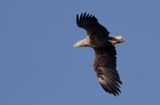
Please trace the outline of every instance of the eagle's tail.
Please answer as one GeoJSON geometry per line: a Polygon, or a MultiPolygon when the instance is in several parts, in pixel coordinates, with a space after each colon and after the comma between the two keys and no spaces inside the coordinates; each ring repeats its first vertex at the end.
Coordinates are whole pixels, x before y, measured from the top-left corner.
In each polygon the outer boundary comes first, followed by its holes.
{"type": "Polygon", "coordinates": [[[110,39],[109,40],[113,45],[117,44],[122,43],[125,41],[122,36],[112,36],[114,37],[109,37],[110,39]]]}

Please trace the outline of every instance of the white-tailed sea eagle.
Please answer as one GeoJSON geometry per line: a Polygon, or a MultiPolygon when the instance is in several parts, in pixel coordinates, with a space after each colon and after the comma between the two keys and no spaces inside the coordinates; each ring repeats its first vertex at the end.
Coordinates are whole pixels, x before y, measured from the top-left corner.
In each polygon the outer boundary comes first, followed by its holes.
{"type": "Polygon", "coordinates": [[[93,65],[94,68],[99,82],[104,90],[107,92],[116,96],[121,92],[120,89],[120,84],[122,84],[118,72],[116,68],[116,53],[115,46],[113,45],[124,42],[124,39],[120,36],[109,37],[109,33],[110,34],[106,28],[100,24],[95,16],[86,13],[82,13],[79,17],[77,14],[76,20],[78,27],[80,27],[86,30],[87,32],[87,37],[82,40],[81,40],[74,44],[74,47],[90,47],[94,49],[95,53],[95,59],[93,65]]]}

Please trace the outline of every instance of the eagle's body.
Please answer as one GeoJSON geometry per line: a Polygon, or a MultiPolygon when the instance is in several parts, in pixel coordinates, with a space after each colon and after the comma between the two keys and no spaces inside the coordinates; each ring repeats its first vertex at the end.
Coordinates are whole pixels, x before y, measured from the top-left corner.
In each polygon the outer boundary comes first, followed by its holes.
{"type": "Polygon", "coordinates": [[[93,65],[94,68],[97,75],[97,77],[101,85],[105,91],[116,96],[117,94],[118,96],[121,91],[120,90],[120,84],[122,84],[121,79],[120,81],[119,75],[116,69],[116,51],[114,45],[118,43],[120,43],[124,41],[121,36],[111,37],[109,37],[109,33],[107,29],[99,23],[96,17],[85,13],[84,14],[82,13],[79,18],[78,14],[76,20],[78,26],[85,29],[87,32],[87,37],[73,45],[76,47],[90,47],[94,49],[95,53],[95,59],[93,65]]]}

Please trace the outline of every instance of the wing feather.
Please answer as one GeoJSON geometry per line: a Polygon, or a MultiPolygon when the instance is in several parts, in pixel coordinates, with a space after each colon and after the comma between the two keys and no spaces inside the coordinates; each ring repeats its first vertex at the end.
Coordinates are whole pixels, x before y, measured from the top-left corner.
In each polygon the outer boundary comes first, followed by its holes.
{"type": "Polygon", "coordinates": [[[100,84],[105,91],[116,96],[120,94],[118,93],[121,93],[120,88],[120,84],[122,84],[122,83],[119,76],[118,71],[116,69],[116,51],[114,46],[110,45],[110,46],[102,48],[95,48],[96,55],[94,63],[94,67],[100,84]]]}
{"type": "Polygon", "coordinates": [[[107,29],[103,26],[100,24],[99,24],[98,20],[95,16],[88,14],[85,12],[86,13],[82,13],[79,17],[79,15],[77,15],[76,20],[78,26],[86,30],[88,35],[96,37],[99,37],[100,36],[104,38],[104,37],[108,37],[109,33],[107,29]]]}

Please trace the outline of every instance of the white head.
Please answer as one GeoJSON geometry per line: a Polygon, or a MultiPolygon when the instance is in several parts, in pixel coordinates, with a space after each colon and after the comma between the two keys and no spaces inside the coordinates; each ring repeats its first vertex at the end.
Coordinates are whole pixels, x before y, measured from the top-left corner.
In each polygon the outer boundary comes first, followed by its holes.
{"type": "Polygon", "coordinates": [[[87,37],[79,41],[72,46],[76,47],[90,47],[90,39],[88,35],[87,37]]]}

